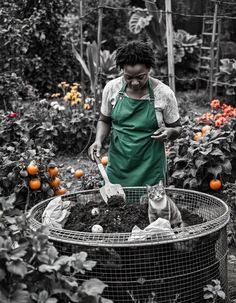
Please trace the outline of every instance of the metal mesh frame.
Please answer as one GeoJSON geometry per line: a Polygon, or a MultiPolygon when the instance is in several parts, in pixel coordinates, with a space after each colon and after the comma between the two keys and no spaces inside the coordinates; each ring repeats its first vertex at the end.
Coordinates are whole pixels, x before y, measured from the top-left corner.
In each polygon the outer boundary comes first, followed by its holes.
{"type": "MultiPolygon", "coordinates": [[[[171,302],[192,303],[203,303],[203,287],[214,279],[219,279],[224,290],[227,294],[227,269],[226,265],[227,247],[227,239],[226,226],[229,220],[229,210],[226,204],[218,198],[199,192],[181,189],[167,188],[167,193],[175,202],[179,206],[197,214],[204,219],[204,223],[187,227],[173,237],[168,233],[152,233],[149,238],[144,240],[137,239],[131,242],[127,240],[132,233],[104,233],[98,234],[50,228],[50,238],[61,254],[70,254],[86,250],[90,259],[96,260],[97,264],[92,271],[78,277],[80,281],[90,278],[99,278],[109,286],[105,291],[104,295],[112,299],[116,302],[156,302],[167,303],[171,302]]],[[[101,200],[99,190],[87,190],[63,196],[63,200],[68,200],[87,204],[89,200],[97,201],[101,200]]],[[[33,231],[41,226],[42,213],[52,198],[39,203],[30,210],[30,224],[33,231]]],[[[146,193],[146,188],[141,187],[124,188],[129,203],[139,203],[140,196],[146,193]]]]}

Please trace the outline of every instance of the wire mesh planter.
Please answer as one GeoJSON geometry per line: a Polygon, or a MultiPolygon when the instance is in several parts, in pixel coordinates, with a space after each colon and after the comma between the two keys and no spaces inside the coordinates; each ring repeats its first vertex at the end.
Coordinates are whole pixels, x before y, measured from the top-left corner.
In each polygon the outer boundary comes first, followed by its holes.
{"type": "MultiPolygon", "coordinates": [[[[80,280],[92,278],[98,278],[108,285],[103,295],[111,299],[115,302],[139,302],[149,303],[153,302],[164,303],[176,302],[187,303],[203,303],[203,287],[212,282],[213,279],[218,279],[227,297],[227,236],[226,227],[229,220],[229,211],[227,205],[218,198],[199,192],[189,190],[166,188],[167,193],[175,202],[178,206],[196,214],[203,219],[203,223],[187,227],[174,234],[168,232],[153,232],[143,239],[133,236],[130,242],[131,233],[95,233],[74,231],[63,229],[50,228],[50,238],[61,254],[70,254],[81,251],[86,251],[90,259],[96,260],[97,264],[92,271],[78,278],[80,280]]],[[[80,203],[87,203],[92,200],[101,200],[99,190],[87,190],[63,196],[63,200],[68,200],[80,203]]],[[[35,205],[30,211],[30,223],[31,227],[34,231],[42,225],[41,220],[43,211],[52,198],[35,205]]],[[[124,188],[128,202],[133,203],[138,203],[142,195],[146,194],[146,188],[141,187],[124,188]]]]}

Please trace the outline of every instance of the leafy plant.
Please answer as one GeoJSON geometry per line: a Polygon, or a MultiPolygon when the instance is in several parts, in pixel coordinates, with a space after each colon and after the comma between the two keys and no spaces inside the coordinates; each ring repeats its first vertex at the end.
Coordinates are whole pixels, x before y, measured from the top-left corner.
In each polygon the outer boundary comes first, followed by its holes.
{"type": "MultiPolygon", "coordinates": [[[[51,179],[47,172],[47,167],[51,161],[55,159],[55,151],[60,151],[81,152],[86,146],[89,140],[95,133],[94,122],[97,117],[97,113],[93,111],[93,101],[91,98],[85,99],[86,103],[79,102],[73,105],[71,104],[78,99],[65,101],[61,98],[51,102],[43,99],[29,107],[24,105],[18,108],[17,112],[6,113],[0,112],[1,129],[0,132],[0,167],[1,171],[0,176],[0,194],[6,197],[10,196],[14,191],[15,194],[14,199],[16,204],[23,207],[27,204],[31,206],[40,200],[48,198],[55,194],[55,189],[49,186],[51,179]],[[30,176],[26,169],[32,160],[39,167],[39,171],[35,176],[30,176]],[[37,178],[37,182],[32,180],[37,178]]],[[[74,97],[74,93],[70,92],[70,98],[74,97]]],[[[69,97],[66,92],[65,96],[69,97]]]]}
{"type": "Polygon", "coordinates": [[[236,189],[236,181],[234,182],[228,182],[226,183],[224,188],[223,193],[227,198],[226,201],[228,205],[230,208],[230,221],[228,225],[228,245],[234,247],[236,246],[236,199],[235,195],[236,189]]]}
{"type": "MultiPolygon", "coordinates": [[[[97,62],[97,53],[98,55],[97,45],[95,41],[92,42],[94,43],[88,43],[87,46],[86,52],[87,60],[85,61],[79,54],[74,46],[72,48],[74,55],[79,62],[83,68],[84,71],[89,78],[91,85],[91,90],[94,95],[95,93],[95,81],[97,62]]],[[[111,79],[118,75],[118,71],[116,67],[115,57],[116,53],[114,50],[111,54],[109,50],[104,50],[100,51],[100,73],[104,78],[105,76],[105,83],[107,79],[111,79]]]]}
{"type": "Polygon", "coordinates": [[[76,277],[79,274],[83,275],[87,270],[91,271],[96,264],[96,261],[88,260],[86,252],[80,252],[67,256],[60,256],[56,248],[50,243],[48,238],[49,232],[48,228],[44,226],[33,232],[31,231],[25,214],[14,208],[13,204],[6,200],[0,199],[0,217],[1,221],[0,228],[0,301],[10,303],[29,302],[48,303],[87,302],[88,299],[106,303],[112,302],[100,296],[107,285],[97,279],[92,279],[79,283],[76,277]]]}
{"type": "Polygon", "coordinates": [[[207,302],[211,302],[213,303],[217,302],[217,299],[220,298],[224,300],[226,297],[226,296],[221,286],[221,284],[219,280],[217,279],[213,279],[212,282],[212,284],[208,284],[205,288],[204,286],[204,298],[207,302]]]}
{"type": "Polygon", "coordinates": [[[220,70],[216,75],[216,80],[220,83],[216,83],[216,85],[224,88],[225,90],[226,95],[230,96],[232,95],[236,95],[236,59],[232,59],[224,58],[225,59],[221,59],[220,62],[221,64],[219,68],[220,70]]]}
{"type": "MultiPolygon", "coordinates": [[[[175,70],[175,74],[177,78],[176,83],[180,89],[184,87],[188,88],[194,86],[195,81],[190,79],[197,75],[198,70],[200,51],[200,47],[202,40],[196,35],[192,35],[185,31],[180,29],[179,29],[173,33],[173,46],[174,56],[175,70]]],[[[167,50],[165,55],[160,62],[159,66],[162,74],[164,75],[168,74],[167,61],[167,50]]],[[[166,49],[168,47],[165,45],[166,49]]]]}
{"type": "MultiPolygon", "coordinates": [[[[71,42],[64,37],[63,30],[60,25],[64,15],[68,12],[68,8],[73,2],[69,0],[65,1],[38,2],[34,4],[25,0],[20,0],[14,1],[10,1],[2,3],[0,20],[1,27],[0,32],[1,51],[0,64],[2,74],[0,76],[4,85],[9,82],[9,78],[13,78],[10,82],[14,82],[14,74],[23,84],[21,89],[24,93],[22,95],[20,90],[18,96],[24,99],[30,84],[42,94],[56,87],[57,83],[63,80],[64,76],[73,81],[79,76],[79,70],[71,52],[71,42]],[[4,78],[6,73],[7,79],[4,78]]],[[[0,91],[5,93],[4,97],[7,103],[8,95],[7,87],[0,91]]],[[[15,80],[13,89],[18,93],[19,88],[15,80]]]]}
{"type": "Polygon", "coordinates": [[[129,21],[129,28],[132,33],[136,35],[140,33],[141,31],[145,29],[155,46],[157,50],[160,55],[164,53],[164,49],[163,47],[165,39],[165,25],[163,15],[161,11],[157,7],[154,1],[145,1],[145,9],[138,8],[134,8],[131,17],[129,21]]]}
{"type": "Polygon", "coordinates": [[[167,151],[170,182],[177,187],[182,187],[203,190],[209,190],[209,183],[213,178],[215,179],[220,177],[225,182],[229,179],[232,171],[232,166],[231,164],[236,157],[235,118],[231,115],[231,111],[228,112],[228,121],[225,117],[223,122],[219,123],[215,107],[211,113],[205,113],[198,120],[194,117],[183,119],[183,130],[181,136],[170,145],[167,151]],[[204,124],[207,124],[211,126],[209,131],[203,131],[204,124]],[[195,133],[201,133],[196,138],[195,133]]]}

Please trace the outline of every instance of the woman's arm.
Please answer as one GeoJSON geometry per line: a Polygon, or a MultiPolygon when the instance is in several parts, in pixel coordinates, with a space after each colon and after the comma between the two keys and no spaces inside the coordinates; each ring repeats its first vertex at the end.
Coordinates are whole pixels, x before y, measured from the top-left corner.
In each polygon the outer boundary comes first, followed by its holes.
{"type": "Polygon", "coordinates": [[[174,140],[178,138],[182,130],[181,123],[180,125],[180,120],[177,121],[171,124],[166,124],[166,126],[164,127],[162,127],[155,132],[151,137],[154,139],[162,142],[168,140],[174,140]]]}
{"type": "Polygon", "coordinates": [[[104,114],[100,114],[100,116],[97,125],[96,137],[94,143],[89,147],[88,152],[89,157],[94,161],[94,153],[96,153],[96,157],[100,157],[101,153],[102,145],[105,139],[106,139],[110,132],[111,128],[111,118],[103,115],[104,114]]]}

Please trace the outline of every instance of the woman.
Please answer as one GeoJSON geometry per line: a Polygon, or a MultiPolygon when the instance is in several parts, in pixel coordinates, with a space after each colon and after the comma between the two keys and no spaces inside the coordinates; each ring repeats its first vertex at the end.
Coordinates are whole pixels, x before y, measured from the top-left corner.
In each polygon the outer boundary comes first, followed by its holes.
{"type": "Polygon", "coordinates": [[[108,154],[109,162],[106,169],[110,182],[124,186],[141,186],[157,184],[162,179],[165,183],[166,167],[165,147],[164,142],[167,140],[173,140],[179,136],[181,128],[177,102],[173,92],[167,85],[149,75],[151,67],[154,67],[154,55],[152,50],[148,44],[140,41],[133,41],[117,49],[116,63],[119,68],[123,70],[123,75],[108,82],[103,91],[101,110],[100,117],[97,126],[97,130],[95,142],[91,145],[88,152],[91,159],[94,160],[94,152],[98,158],[101,152],[102,144],[112,129],[111,141],[108,154]]]}

